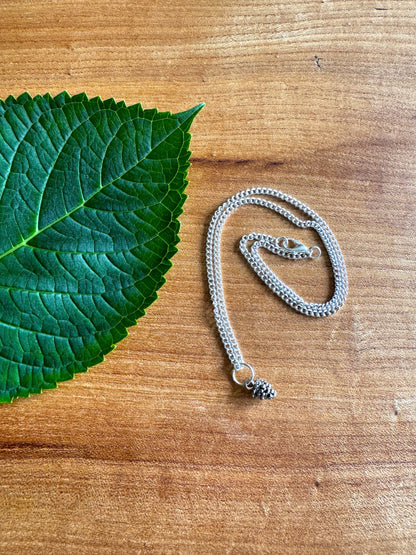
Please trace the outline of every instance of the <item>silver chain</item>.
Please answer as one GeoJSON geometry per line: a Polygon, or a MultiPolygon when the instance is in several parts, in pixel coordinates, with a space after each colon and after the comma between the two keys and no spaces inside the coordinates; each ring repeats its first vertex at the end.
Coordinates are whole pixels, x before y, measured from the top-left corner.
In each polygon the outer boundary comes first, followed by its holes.
{"type": "Polygon", "coordinates": [[[277,255],[293,259],[318,258],[322,252],[318,246],[307,247],[297,240],[281,236],[277,237],[258,233],[251,233],[242,237],[240,241],[240,250],[250,265],[263,282],[277,295],[296,311],[311,317],[323,317],[333,314],[343,306],[347,297],[348,283],[345,262],[336,238],[327,224],[320,216],[306,205],[295,198],[274,189],[258,187],[245,190],[230,198],[216,210],[209,227],[206,248],[206,257],[208,281],[217,327],[226,351],[233,367],[232,377],[236,383],[252,391],[252,395],[262,399],[275,397],[276,393],[269,383],[259,378],[254,379],[254,370],[244,359],[230,323],[226,308],[221,266],[221,236],[224,225],[228,217],[238,208],[245,205],[255,205],[265,207],[281,215],[299,228],[312,228],[317,232],[328,254],[334,277],[334,292],[332,298],[324,303],[308,303],[277,277],[259,255],[259,249],[264,248],[277,255]],[[308,216],[308,220],[302,220],[280,205],[265,198],[265,196],[274,197],[294,206],[308,216]],[[243,382],[237,379],[237,372],[247,367],[251,375],[243,382]]]}

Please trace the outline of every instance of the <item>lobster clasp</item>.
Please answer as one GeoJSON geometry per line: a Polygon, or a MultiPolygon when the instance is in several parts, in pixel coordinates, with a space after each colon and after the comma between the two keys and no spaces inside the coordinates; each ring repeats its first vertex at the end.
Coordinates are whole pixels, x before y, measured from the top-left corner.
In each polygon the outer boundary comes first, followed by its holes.
{"type": "Polygon", "coordinates": [[[304,257],[317,258],[321,255],[321,251],[318,246],[308,247],[301,242],[296,239],[290,238],[284,236],[280,236],[276,238],[276,243],[278,247],[282,252],[278,253],[289,258],[295,257],[304,257]]]}

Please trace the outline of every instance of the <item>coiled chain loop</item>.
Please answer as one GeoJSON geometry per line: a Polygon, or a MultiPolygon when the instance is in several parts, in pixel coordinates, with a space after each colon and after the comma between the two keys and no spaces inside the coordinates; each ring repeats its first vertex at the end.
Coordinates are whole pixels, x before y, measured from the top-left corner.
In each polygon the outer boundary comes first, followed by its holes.
{"type": "Polygon", "coordinates": [[[345,262],[336,238],[327,224],[320,216],[306,205],[293,197],[274,189],[260,187],[245,190],[236,194],[219,207],[212,218],[207,235],[206,256],[208,282],[215,318],[219,333],[233,368],[233,381],[252,391],[254,397],[271,398],[275,397],[275,392],[268,383],[258,378],[254,381],[254,371],[244,360],[229,319],[226,308],[221,267],[221,236],[224,225],[228,217],[238,208],[245,205],[255,205],[267,208],[281,215],[299,228],[312,228],[317,232],[328,254],[334,275],[334,292],[332,298],[324,303],[309,303],[302,298],[276,276],[260,256],[259,249],[264,248],[277,255],[292,259],[317,258],[321,253],[319,246],[307,247],[297,240],[284,237],[274,237],[265,234],[251,233],[242,237],[240,241],[240,250],[250,265],[259,277],[274,293],[295,310],[305,315],[315,317],[323,317],[333,314],[344,305],[348,292],[348,283],[345,262]],[[301,220],[285,208],[265,197],[272,197],[290,204],[306,214],[309,219],[301,220]],[[245,367],[251,369],[251,377],[244,382],[238,380],[236,373],[245,367]]]}

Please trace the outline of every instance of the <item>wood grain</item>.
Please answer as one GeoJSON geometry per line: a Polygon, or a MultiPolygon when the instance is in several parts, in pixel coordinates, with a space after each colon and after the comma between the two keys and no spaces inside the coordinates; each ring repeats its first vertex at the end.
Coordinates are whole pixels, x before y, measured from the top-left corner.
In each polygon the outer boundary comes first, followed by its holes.
{"type": "MultiPolygon", "coordinates": [[[[416,538],[415,198],[416,144],[415,3],[411,0],[275,0],[203,0],[199,2],[116,0],[2,0],[0,7],[0,97],[23,92],[86,92],[177,112],[205,100],[206,106],[193,125],[193,155],[180,249],[157,302],[104,363],[49,392],[0,407],[0,552],[9,554],[62,553],[112,554],[117,553],[414,553],[416,538]],[[206,284],[203,249],[208,220],[218,205],[240,189],[263,184],[279,188],[306,202],[328,221],[342,246],[349,274],[350,293],[346,306],[334,316],[318,321],[293,313],[259,283],[236,251],[236,240],[247,230],[294,234],[290,225],[258,208],[241,209],[231,220],[224,235],[224,271],[230,315],[247,360],[278,388],[278,400],[256,404],[230,383],[230,368],[215,330],[206,284]]],[[[297,268],[268,259],[279,274],[309,299],[324,300],[330,292],[331,278],[326,258],[297,268]]]]}

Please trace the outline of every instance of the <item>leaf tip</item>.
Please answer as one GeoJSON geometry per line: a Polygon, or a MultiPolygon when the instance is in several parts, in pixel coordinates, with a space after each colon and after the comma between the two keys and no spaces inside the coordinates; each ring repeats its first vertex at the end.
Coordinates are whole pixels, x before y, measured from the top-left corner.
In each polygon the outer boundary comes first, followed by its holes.
{"type": "Polygon", "coordinates": [[[189,117],[190,115],[193,119],[205,106],[205,102],[203,102],[195,106],[189,110],[188,111],[189,117]]]}
{"type": "Polygon", "coordinates": [[[176,116],[181,123],[188,122],[192,122],[195,117],[202,109],[205,105],[205,103],[201,103],[183,112],[177,113],[176,116]]]}

